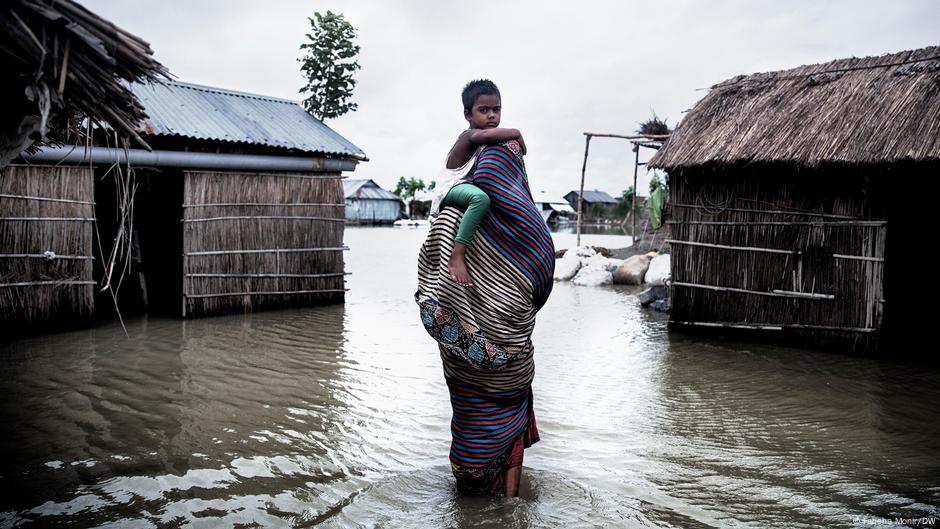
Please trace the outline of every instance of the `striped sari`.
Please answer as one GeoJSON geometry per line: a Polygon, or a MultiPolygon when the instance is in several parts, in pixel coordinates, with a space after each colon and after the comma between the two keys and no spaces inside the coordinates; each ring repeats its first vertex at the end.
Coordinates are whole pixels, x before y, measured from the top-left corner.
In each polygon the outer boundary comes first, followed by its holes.
{"type": "Polygon", "coordinates": [[[534,349],[531,339],[536,313],[545,303],[551,291],[554,266],[554,248],[549,232],[529,190],[524,164],[518,150],[501,143],[481,150],[471,182],[489,195],[491,205],[466,253],[467,268],[474,286],[466,289],[450,279],[448,264],[462,215],[460,209],[444,208],[432,224],[419,256],[417,300],[423,325],[438,344],[453,409],[450,460],[459,491],[468,493],[497,492],[502,486],[503,471],[522,464],[522,450],[538,440],[531,385],[534,374],[534,349]]]}

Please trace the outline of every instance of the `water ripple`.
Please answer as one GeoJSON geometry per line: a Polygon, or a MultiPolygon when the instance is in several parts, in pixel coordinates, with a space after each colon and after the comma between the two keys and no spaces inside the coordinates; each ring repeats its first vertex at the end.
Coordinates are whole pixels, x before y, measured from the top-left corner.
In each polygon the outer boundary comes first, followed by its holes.
{"type": "Polygon", "coordinates": [[[536,346],[535,407],[543,440],[527,451],[520,499],[458,497],[448,465],[450,409],[437,350],[418,323],[413,301],[414,263],[422,232],[390,229],[348,229],[350,288],[346,304],[187,321],[149,318],[128,321],[129,341],[114,323],[88,330],[0,343],[0,388],[5,396],[0,527],[246,527],[741,527],[862,527],[890,517],[938,517],[940,461],[937,369],[792,349],[696,338],[669,333],[665,316],[640,310],[634,287],[583,288],[560,282],[539,317],[533,339],[536,346]]]}

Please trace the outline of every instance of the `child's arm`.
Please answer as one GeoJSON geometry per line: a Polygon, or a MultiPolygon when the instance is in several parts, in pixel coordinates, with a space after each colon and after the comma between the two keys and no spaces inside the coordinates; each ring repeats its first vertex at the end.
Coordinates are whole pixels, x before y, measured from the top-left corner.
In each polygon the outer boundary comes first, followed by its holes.
{"type": "Polygon", "coordinates": [[[512,128],[491,128],[489,129],[472,129],[465,131],[459,136],[448,157],[446,167],[453,169],[461,166],[469,160],[478,145],[491,145],[513,140],[517,140],[525,153],[526,148],[520,130],[512,128]]]}
{"type": "Polygon", "coordinates": [[[512,140],[521,140],[522,136],[521,132],[517,129],[513,128],[491,128],[489,129],[472,129],[464,132],[468,137],[469,141],[475,145],[490,145],[512,140]]]}

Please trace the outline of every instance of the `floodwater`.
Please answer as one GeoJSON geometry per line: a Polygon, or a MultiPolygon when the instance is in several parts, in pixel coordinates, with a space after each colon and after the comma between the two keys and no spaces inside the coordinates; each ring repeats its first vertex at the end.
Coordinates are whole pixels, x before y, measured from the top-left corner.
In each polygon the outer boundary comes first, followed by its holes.
{"type": "Polygon", "coordinates": [[[557,285],[536,326],[535,407],[543,440],[526,451],[521,498],[457,497],[448,463],[450,409],[436,347],[421,327],[412,296],[416,281],[415,258],[426,229],[347,228],[349,289],[345,305],[185,321],[151,318],[128,321],[129,340],[116,323],[89,330],[0,342],[0,391],[3,397],[0,527],[350,527],[427,528],[626,527],[737,528],[898,527],[895,517],[904,517],[908,526],[936,527],[940,502],[940,396],[939,369],[793,349],[697,339],[667,332],[665,316],[640,309],[633,288],[557,285]]]}

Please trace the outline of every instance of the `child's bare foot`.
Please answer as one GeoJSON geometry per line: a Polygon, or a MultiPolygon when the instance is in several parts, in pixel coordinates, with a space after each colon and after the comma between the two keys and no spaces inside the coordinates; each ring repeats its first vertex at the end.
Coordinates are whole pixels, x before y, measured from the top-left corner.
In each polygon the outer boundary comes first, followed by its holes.
{"type": "Polygon", "coordinates": [[[454,250],[449,261],[448,268],[451,278],[460,285],[471,288],[472,284],[465,262],[465,254],[466,246],[458,241],[455,245],[454,250]]]}

